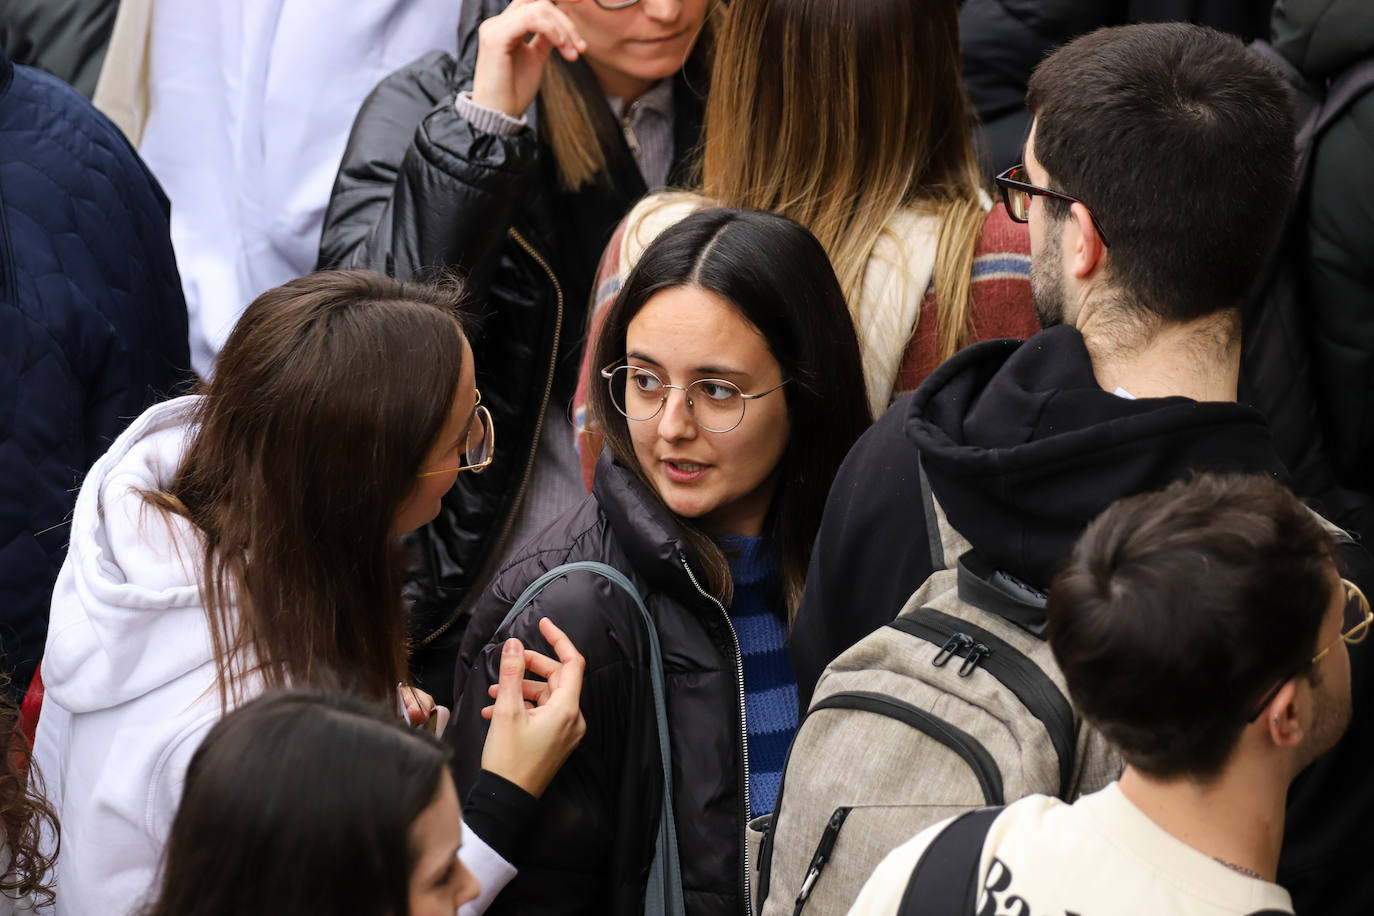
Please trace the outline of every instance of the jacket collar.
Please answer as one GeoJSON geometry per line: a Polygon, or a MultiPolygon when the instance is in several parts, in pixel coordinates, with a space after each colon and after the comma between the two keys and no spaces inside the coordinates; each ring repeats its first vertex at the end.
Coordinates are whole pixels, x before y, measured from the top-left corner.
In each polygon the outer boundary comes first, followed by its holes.
{"type": "Polygon", "coordinates": [[[596,469],[593,492],[618,544],[624,552],[632,568],[654,588],[679,593],[691,585],[683,570],[683,559],[699,574],[702,567],[698,556],[687,541],[680,523],[661,501],[653,497],[633,471],[614,460],[609,449],[604,449],[596,469]]]}

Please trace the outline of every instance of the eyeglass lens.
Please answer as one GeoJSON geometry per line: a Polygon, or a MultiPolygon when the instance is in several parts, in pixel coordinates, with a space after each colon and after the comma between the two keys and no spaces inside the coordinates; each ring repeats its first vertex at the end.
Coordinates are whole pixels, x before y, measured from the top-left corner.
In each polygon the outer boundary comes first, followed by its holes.
{"type": "Polygon", "coordinates": [[[626,8],[635,5],[640,0],[595,0],[597,6],[605,10],[613,11],[626,8]]]}
{"type": "MultiPolygon", "coordinates": [[[[1030,193],[1018,189],[1003,187],[1004,199],[1013,218],[1023,222],[1027,220],[1031,197],[1030,193]]],[[[1028,182],[1028,176],[1023,168],[1016,168],[1007,177],[1012,180],[1022,182],[1028,182]]]]}
{"type": "MultiPolygon", "coordinates": [[[[713,432],[729,432],[743,420],[745,400],[740,389],[728,381],[716,379],[701,379],[686,386],[687,407],[694,420],[702,429],[713,432]]],[[[634,366],[620,366],[611,373],[608,382],[613,404],[623,415],[632,420],[648,420],[657,415],[662,408],[672,387],[667,385],[652,371],[634,366]]]]}
{"type": "Polygon", "coordinates": [[[464,457],[464,464],[471,466],[482,464],[490,457],[492,438],[490,431],[490,416],[485,407],[480,406],[474,411],[473,420],[468,431],[464,457]]]}

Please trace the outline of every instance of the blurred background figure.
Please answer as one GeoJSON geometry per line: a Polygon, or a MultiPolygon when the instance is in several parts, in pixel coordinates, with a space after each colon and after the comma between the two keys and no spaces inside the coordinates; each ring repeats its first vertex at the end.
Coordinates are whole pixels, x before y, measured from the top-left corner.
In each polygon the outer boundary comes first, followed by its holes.
{"type": "Polygon", "coordinates": [[[1189,21],[1234,34],[1246,42],[1269,35],[1270,0],[1019,0],[965,0],[959,13],[965,87],[982,125],[975,132],[979,139],[979,152],[986,174],[998,173],[1021,161],[1021,149],[1032,121],[1024,103],[1030,72],[1053,50],[1077,36],[1100,27],[1138,22],[1189,21]]]}
{"type": "Polygon", "coordinates": [[[95,101],[133,141],[173,201],[172,234],[190,315],[190,352],[196,373],[208,378],[216,355],[245,305],[260,293],[314,269],[324,211],[352,121],[364,97],[384,75],[429,50],[456,48],[460,0],[123,0],[95,101]]]}
{"type": "Polygon", "coordinates": [[[42,653],[52,587],[65,555],[76,488],[84,474],[130,420],[155,401],[174,392],[189,374],[186,311],[169,236],[166,197],[122,135],[79,94],[52,76],[11,62],[0,50],[0,426],[0,668],[11,672],[13,693],[25,690],[42,653]]]}
{"type": "Polygon", "coordinates": [[[118,0],[5,0],[0,12],[0,41],[13,61],[36,67],[54,75],[71,85],[89,100],[94,92],[119,5],[118,0]]]}

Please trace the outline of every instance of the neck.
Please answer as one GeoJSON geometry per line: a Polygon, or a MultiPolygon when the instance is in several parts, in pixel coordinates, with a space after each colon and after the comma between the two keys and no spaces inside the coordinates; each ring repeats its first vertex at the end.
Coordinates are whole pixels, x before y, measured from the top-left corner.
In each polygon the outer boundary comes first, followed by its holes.
{"type": "Polygon", "coordinates": [[[655,81],[642,79],[631,76],[613,68],[607,67],[589,58],[585,58],[597,79],[604,94],[622,99],[624,112],[628,112],[630,106],[655,85],[655,81]]]}
{"type": "Polygon", "coordinates": [[[1190,321],[1147,324],[1123,315],[1120,308],[1094,310],[1079,324],[1099,385],[1108,392],[1123,389],[1138,398],[1181,396],[1200,401],[1237,401],[1241,345],[1239,312],[1227,310],[1190,321]]]}
{"type": "Polygon", "coordinates": [[[1271,882],[1275,880],[1284,824],[1286,796],[1289,780],[1274,772],[1232,764],[1216,782],[1201,783],[1185,779],[1169,781],[1154,779],[1129,766],[1118,783],[1123,794],[1155,824],[1190,847],[1224,863],[1253,871],[1271,882]]]}

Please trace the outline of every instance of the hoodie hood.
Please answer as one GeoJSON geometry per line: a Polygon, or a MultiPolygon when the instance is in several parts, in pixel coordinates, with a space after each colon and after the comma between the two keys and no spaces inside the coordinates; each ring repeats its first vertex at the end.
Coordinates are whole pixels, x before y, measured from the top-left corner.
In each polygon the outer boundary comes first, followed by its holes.
{"type": "Polygon", "coordinates": [[[190,419],[198,397],[183,397],[155,405],[134,421],[90,471],[76,500],[68,554],[55,588],[42,671],[46,692],[70,712],[87,712],[116,706],[163,686],[214,659],[198,583],[200,540],[188,520],[153,508],[139,493],[163,489],[171,484],[191,436],[190,419]]]}
{"type": "Polygon", "coordinates": [[[994,341],[969,347],[938,368],[915,393],[906,422],[905,434],[918,448],[933,491],[951,523],[994,566],[1044,591],[1086,524],[1119,497],[1156,490],[1173,481],[1202,471],[1260,473],[1286,477],[1260,412],[1236,403],[1198,402],[1182,397],[1131,400],[1100,389],[1080,333],[1071,327],[1055,327],[1024,341],[994,341]]]}
{"type": "Polygon", "coordinates": [[[1374,4],[1367,0],[1276,0],[1271,15],[1271,44],[1309,79],[1324,80],[1374,52],[1374,4]]]}

